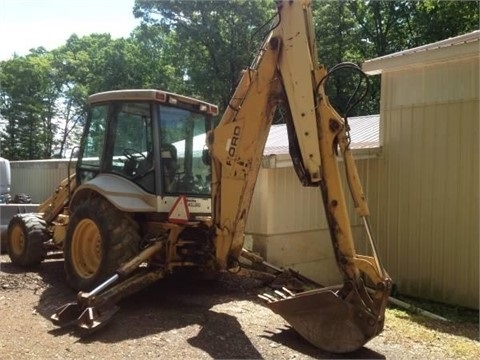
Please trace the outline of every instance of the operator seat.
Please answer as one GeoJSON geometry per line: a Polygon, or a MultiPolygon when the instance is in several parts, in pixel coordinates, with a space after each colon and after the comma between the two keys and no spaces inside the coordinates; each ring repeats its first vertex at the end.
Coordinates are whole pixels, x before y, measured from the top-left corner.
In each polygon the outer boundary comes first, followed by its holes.
{"type": "Polygon", "coordinates": [[[162,177],[164,185],[164,190],[167,192],[174,192],[176,185],[177,160],[177,150],[175,146],[171,144],[163,144],[161,148],[162,177]]]}

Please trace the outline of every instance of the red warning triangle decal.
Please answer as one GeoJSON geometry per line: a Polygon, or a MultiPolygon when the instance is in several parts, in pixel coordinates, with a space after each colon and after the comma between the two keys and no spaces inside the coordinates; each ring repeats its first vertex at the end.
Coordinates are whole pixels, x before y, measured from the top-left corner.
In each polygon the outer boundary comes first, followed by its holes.
{"type": "Polygon", "coordinates": [[[176,200],[168,215],[168,219],[170,222],[177,223],[184,223],[188,222],[189,218],[189,212],[187,204],[187,200],[185,196],[181,194],[176,200]]]}

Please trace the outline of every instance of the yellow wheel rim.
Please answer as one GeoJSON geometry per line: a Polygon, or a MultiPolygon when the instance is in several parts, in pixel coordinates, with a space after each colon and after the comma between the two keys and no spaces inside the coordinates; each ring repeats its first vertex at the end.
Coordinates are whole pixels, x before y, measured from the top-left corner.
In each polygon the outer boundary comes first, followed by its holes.
{"type": "Polygon", "coordinates": [[[71,246],[71,257],[73,266],[78,276],[86,279],[91,277],[96,273],[100,266],[102,257],[102,242],[100,232],[95,222],[89,219],[84,219],[79,222],[74,231],[71,246]]]}
{"type": "Polygon", "coordinates": [[[11,232],[10,245],[11,251],[16,255],[20,255],[24,252],[25,246],[25,238],[24,233],[21,227],[17,225],[12,228],[11,232]]]}

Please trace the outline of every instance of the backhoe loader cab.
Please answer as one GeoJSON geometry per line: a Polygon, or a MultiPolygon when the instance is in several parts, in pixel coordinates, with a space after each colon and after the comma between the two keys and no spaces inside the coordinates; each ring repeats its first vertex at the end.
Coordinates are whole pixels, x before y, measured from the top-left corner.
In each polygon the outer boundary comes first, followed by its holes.
{"type": "Polygon", "coordinates": [[[212,129],[212,117],[218,114],[218,107],[195,99],[157,90],[121,90],[95,94],[89,97],[90,109],[82,140],[76,171],[77,183],[81,185],[96,184],[96,189],[124,211],[141,211],[141,207],[135,207],[134,201],[128,202],[126,198],[153,205],[156,212],[170,212],[174,200],[180,195],[188,196],[189,213],[194,214],[206,214],[211,212],[209,204],[211,193],[210,179],[211,175],[210,163],[205,156],[206,132],[212,129]],[[112,182],[118,185],[112,195],[112,182]]]}

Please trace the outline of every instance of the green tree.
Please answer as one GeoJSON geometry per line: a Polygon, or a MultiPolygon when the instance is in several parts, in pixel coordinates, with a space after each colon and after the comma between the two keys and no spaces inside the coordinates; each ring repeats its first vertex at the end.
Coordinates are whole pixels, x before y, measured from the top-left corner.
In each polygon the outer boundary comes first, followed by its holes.
{"type": "Polygon", "coordinates": [[[415,47],[456,36],[476,30],[480,28],[480,21],[479,17],[480,9],[480,1],[453,1],[425,0],[424,1],[414,2],[413,10],[409,19],[409,31],[407,35],[409,47],[415,47]]]}
{"type": "Polygon", "coordinates": [[[57,114],[57,101],[60,90],[58,75],[52,65],[52,55],[42,48],[33,50],[26,57],[17,57],[0,63],[0,114],[7,122],[6,130],[1,135],[1,155],[12,160],[50,158],[54,145],[54,134],[58,131],[54,120],[57,114]]]}
{"type": "MultiPolygon", "coordinates": [[[[365,58],[362,35],[358,30],[359,26],[351,10],[348,2],[340,1],[318,1],[312,4],[319,61],[329,69],[343,62],[350,62],[360,65],[365,58]]],[[[355,99],[349,100],[355,93],[355,89],[362,79],[357,72],[348,68],[332,74],[326,82],[326,89],[331,103],[342,116],[347,112],[347,105],[359,97],[365,90],[365,82],[363,81],[355,99]]],[[[349,115],[356,115],[378,111],[375,105],[378,100],[378,87],[371,86],[369,97],[350,112],[349,115]]]]}
{"type": "MultiPolygon", "coordinates": [[[[206,0],[136,0],[133,13],[144,20],[133,32],[129,38],[113,40],[109,34],[93,34],[82,37],[72,35],[63,46],[49,52],[42,48],[34,49],[27,55],[0,62],[0,115],[7,126],[0,136],[0,154],[11,159],[49,158],[58,146],[61,152],[77,143],[84,122],[88,95],[96,92],[127,88],[158,88],[200,98],[219,104],[222,109],[226,108],[243,69],[248,67],[273,22],[276,3],[272,0],[251,1],[245,0],[220,1],[206,0]]],[[[319,60],[329,69],[344,61],[360,64],[366,60],[479,29],[479,1],[441,1],[435,0],[413,1],[316,1],[312,3],[319,60]]],[[[359,81],[357,73],[338,71],[327,80],[327,92],[334,107],[342,114],[359,81]]],[[[379,77],[373,77],[369,96],[350,115],[372,114],[379,111],[379,77]]]]}
{"type": "Polygon", "coordinates": [[[136,0],[134,13],[138,17],[142,17],[145,24],[157,27],[159,32],[163,31],[166,35],[163,45],[167,47],[169,57],[176,66],[173,72],[183,80],[186,94],[203,98],[209,101],[217,103],[224,108],[228,105],[230,97],[238,82],[241,71],[248,66],[252,59],[254,53],[268,29],[258,32],[271,16],[274,10],[271,1],[214,1],[208,0],[152,1],[136,0]]]}
{"type": "Polygon", "coordinates": [[[109,34],[93,34],[88,36],[80,37],[73,35],[67,40],[66,44],[53,51],[55,60],[53,65],[61,75],[63,82],[62,87],[61,128],[59,135],[59,152],[62,156],[65,149],[77,145],[80,137],[87,111],[87,100],[89,95],[97,92],[128,88],[137,88],[144,87],[145,70],[149,66],[143,61],[142,52],[134,39],[112,39],[109,34]]]}
{"type": "Polygon", "coordinates": [[[158,87],[162,85],[168,85],[172,76],[172,71],[165,63],[163,34],[159,34],[154,28],[138,27],[129,38],[112,39],[109,34],[94,34],[80,38],[73,34],[63,47],[58,48],[59,60],[58,66],[62,67],[65,79],[70,88],[78,87],[76,94],[81,96],[78,100],[80,105],[85,104],[87,96],[97,92],[130,88],[158,87]]]}
{"type": "MultiPolygon", "coordinates": [[[[400,1],[370,0],[368,1],[329,2],[318,1],[314,3],[317,38],[320,51],[320,59],[329,67],[343,61],[352,61],[359,64],[366,60],[452,37],[478,29],[479,25],[479,1],[440,1],[436,0],[414,1],[400,1]]],[[[352,81],[355,77],[339,74],[329,81],[328,93],[332,103],[337,109],[343,106],[352,92],[352,81]]],[[[370,78],[370,94],[351,115],[371,114],[379,112],[380,76],[370,78]]]]}
{"type": "Polygon", "coordinates": [[[139,77],[139,82],[145,88],[153,88],[182,93],[185,92],[183,77],[180,67],[175,65],[178,64],[175,51],[172,47],[172,39],[160,26],[142,24],[133,31],[129,40],[135,45],[132,51],[132,65],[139,77]]]}

